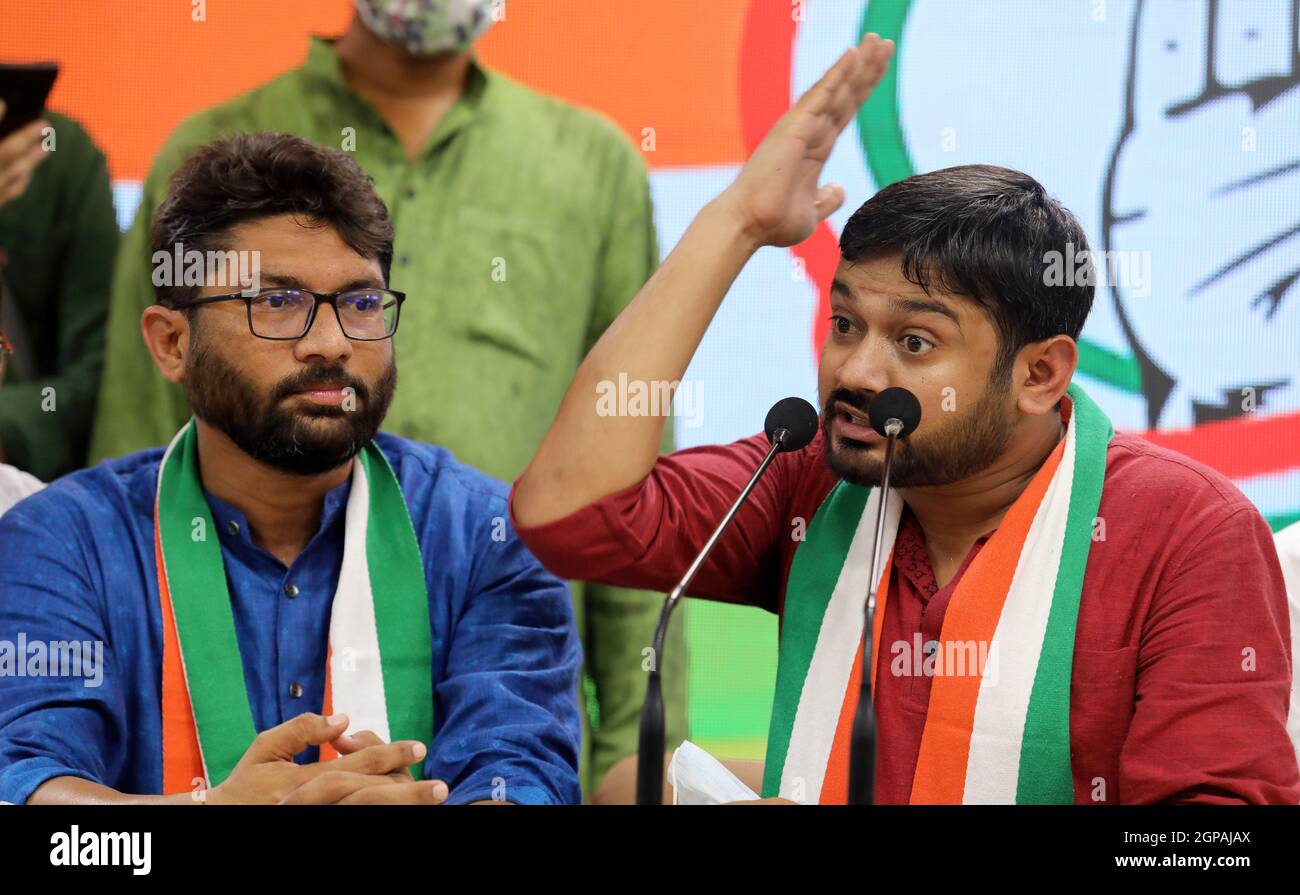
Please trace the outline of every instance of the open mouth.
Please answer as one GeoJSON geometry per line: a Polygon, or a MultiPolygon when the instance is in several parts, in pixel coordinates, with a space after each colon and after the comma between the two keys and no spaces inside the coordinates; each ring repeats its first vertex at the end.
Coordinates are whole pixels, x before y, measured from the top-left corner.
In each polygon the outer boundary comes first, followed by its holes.
{"type": "Polygon", "coordinates": [[[867,414],[853,407],[842,402],[837,402],[833,407],[834,415],[831,423],[836,435],[849,440],[871,442],[880,440],[881,436],[873,429],[867,414]]]}

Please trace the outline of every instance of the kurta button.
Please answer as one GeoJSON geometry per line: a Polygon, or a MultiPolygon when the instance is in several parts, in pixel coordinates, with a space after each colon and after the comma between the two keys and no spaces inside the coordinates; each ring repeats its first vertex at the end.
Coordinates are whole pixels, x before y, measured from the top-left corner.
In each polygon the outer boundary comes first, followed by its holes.
{"type": "Polygon", "coordinates": [[[227,525],[227,531],[232,536],[238,535],[240,528],[237,522],[238,521],[230,520],[227,525]]]}
{"type": "Polygon", "coordinates": [[[298,682],[292,682],[289,688],[289,693],[292,698],[296,699],[301,697],[303,693],[303,688],[298,682]]]}
{"type": "Polygon", "coordinates": [[[930,640],[924,644],[923,649],[924,652],[927,656],[934,655],[938,650],[939,645],[937,640],[930,640]]]}
{"type": "Polygon", "coordinates": [[[284,592],[289,599],[295,598],[299,593],[297,586],[291,583],[286,583],[284,587],[284,592]]]}

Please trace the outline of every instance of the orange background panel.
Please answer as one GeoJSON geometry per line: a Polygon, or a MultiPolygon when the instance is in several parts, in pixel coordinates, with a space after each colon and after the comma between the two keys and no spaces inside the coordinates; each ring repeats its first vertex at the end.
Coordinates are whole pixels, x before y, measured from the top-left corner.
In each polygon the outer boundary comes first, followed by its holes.
{"type": "Polygon", "coordinates": [[[600,111],[617,121],[636,145],[641,146],[643,127],[655,128],[656,151],[642,153],[650,167],[735,164],[748,157],[742,146],[739,106],[739,58],[749,0],[507,0],[505,21],[490,30],[480,44],[480,56],[494,67],[539,90],[600,111]]]}
{"type": "Polygon", "coordinates": [[[306,33],[339,34],[346,28],[352,6],[350,0],[206,0],[206,21],[192,21],[190,0],[96,0],[92,2],[60,3],[47,0],[4,0],[0,38],[0,61],[57,60],[62,67],[49,105],[79,119],[108,156],[113,179],[142,180],[155,153],[176,125],[188,115],[240,93],[304,61],[306,33]]]}
{"type": "MultiPolygon", "coordinates": [[[[0,61],[58,60],[62,69],[49,105],[79,118],[109,157],[113,179],[141,180],[158,148],[178,123],[188,115],[249,89],[304,61],[307,35],[337,36],[345,30],[352,16],[352,0],[206,0],[206,21],[193,21],[191,0],[99,0],[69,4],[38,0],[5,0],[0,15],[0,61]]],[[[505,19],[488,32],[478,46],[481,58],[489,65],[537,89],[609,115],[639,147],[645,127],[655,128],[655,151],[642,153],[651,167],[727,164],[743,161],[738,105],[739,52],[748,0],[637,0],[508,0],[505,19]]]]}

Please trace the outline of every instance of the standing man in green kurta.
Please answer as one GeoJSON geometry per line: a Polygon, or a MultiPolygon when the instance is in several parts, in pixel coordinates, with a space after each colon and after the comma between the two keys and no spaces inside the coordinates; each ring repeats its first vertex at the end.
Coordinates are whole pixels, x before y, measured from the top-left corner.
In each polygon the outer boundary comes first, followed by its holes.
{"type": "MultiPolygon", "coordinates": [[[[388,207],[396,229],[391,286],[411,296],[403,308],[403,338],[398,341],[403,384],[387,418],[390,432],[450,447],[458,459],[508,482],[521,472],[542,438],[582,357],[650,275],[659,260],[646,174],[642,159],[614,125],[593,114],[539,94],[479,65],[471,50],[474,40],[504,13],[504,0],[359,0],[351,28],[336,42],[312,39],[305,64],[240,97],[191,117],[174,132],[151,167],[133,227],[125,238],[115,275],[104,378],[92,447],[95,460],[165,443],[190,415],[181,389],[159,378],[141,344],[140,315],[154,300],[149,225],[172,172],[193,148],[236,131],[283,131],[353,154],[388,207]]],[[[645,684],[641,650],[650,643],[662,595],[574,584],[575,604],[586,660],[583,701],[590,730],[584,740],[583,789],[591,796],[612,764],[636,751],[637,721],[645,684]]],[[[685,738],[685,667],[680,620],[667,653],[669,743],[685,738]]]]}

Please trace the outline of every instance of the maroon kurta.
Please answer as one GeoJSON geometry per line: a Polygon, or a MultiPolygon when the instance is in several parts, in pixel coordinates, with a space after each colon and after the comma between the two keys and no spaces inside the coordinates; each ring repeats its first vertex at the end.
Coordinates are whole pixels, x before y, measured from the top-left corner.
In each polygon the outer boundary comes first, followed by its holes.
{"type": "MultiPolygon", "coordinates": [[[[1110,444],[1099,512],[1106,536],[1091,548],[1082,590],[1072,672],[1070,728],[1075,797],[1079,804],[1178,802],[1300,803],[1300,772],[1285,727],[1291,683],[1291,651],[1286,594],[1270,528],[1251,503],[1219,472],[1132,435],[1117,434],[1110,444]]],[[[665,591],[673,586],[761,460],[768,442],[760,435],[731,444],[683,450],[661,458],[645,481],[546,525],[518,532],[547,567],[560,576],[665,591]]],[[[799,536],[837,480],[825,464],[821,434],[805,450],[779,455],[695,579],[691,595],[782,611],[787,577],[799,536]]],[[[952,591],[987,538],[975,543],[952,582],[938,589],[917,519],[905,508],[900,526],[877,663],[878,754],[876,796],[880,803],[907,803],[928,707],[930,676],[891,676],[889,643],[938,640],[952,591]]]]}

